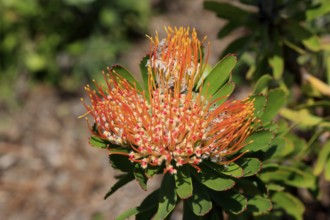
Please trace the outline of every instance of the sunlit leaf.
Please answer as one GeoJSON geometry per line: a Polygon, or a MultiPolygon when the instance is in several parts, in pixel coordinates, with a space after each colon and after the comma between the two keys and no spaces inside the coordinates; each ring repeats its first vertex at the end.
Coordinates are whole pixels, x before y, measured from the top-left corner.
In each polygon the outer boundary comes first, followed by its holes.
{"type": "Polygon", "coordinates": [[[223,191],[227,190],[231,188],[235,185],[235,181],[234,181],[227,176],[219,173],[215,171],[208,166],[204,164],[200,164],[200,169],[201,167],[202,171],[198,173],[194,170],[193,169],[193,173],[200,182],[207,187],[216,191],[223,191]]]}
{"type": "Polygon", "coordinates": [[[178,195],[181,199],[185,199],[191,196],[193,191],[192,178],[191,180],[189,169],[185,166],[183,166],[179,168],[177,174],[174,176],[175,178],[176,191],[178,195]]]}
{"type": "Polygon", "coordinates": [[[327,160],[330,160],[330,141],[329,141],[325,143],[322,148],[318,154],[318,157],[316,163],[314,167],[313,173],[316,175],[320,175],[323,170],[326,166],[325,165],[327,162],[327,160]]]}
{"type": "Polygon", "coordinates": [[[256,83],[253,88],[254,92],[252,93],[256,94],[261,93],[264,89],[268,89],[268,83],[273,79],[270,75],[266,74],[259,78],[257,82],[256,83]]]}
{"type": "Polygon", "coordinates": [[[260,196],[256,195],[248,199],[248,201],[247,210],[256,214],[260,214],[269,212],[272,208],[272,204],[270,200],[270,199],[260,196]]]}
{"type": "Polygon", "coordinates": [[[237,61],[236,57],[232,55],[228,55],[218,62],[210,72],[206,78],[202,89],[202,94],[205,96],[209,96],[215,94],[226,82],[229,79],[231,72],[235,66],[237,62],[237,61]]]}
{"type": "Polygon", "coordinates": [[[243,170],[243,176],[245,177],[252,176],[258,173],[261,169],[262,164],[260,160],[255,158],[241,158],[234,162],[237,163],[243,170]]]}
{"type": "Polygon", "coordinates": [[[167,173],[164,177],[159,191],[159,204],[155,219],[165,219],[173,210],[176,204],[177,200],[177,195],[175,189],[175,185],[174,178],[171,174],[167,173]]]}
{"type": "Polygon", "coordinates": [[[236,85],[232,82],[228,83],[227,83],[215,93],[212,97],[213,100],[218,99],[217,104],[218,105],[220,105],[227,100],[227,99],[234,90],[235,86],[236,85]]]}
{"type": "Polygon", "coordinates": [[[119,65],[114,65],[113,67],[112,65],[111,71],[112,71],[116,73],[126,79],[132,86],[136,86],[137,89],[141,91],[142,91],[142,88],[139,83],[128,70],[123,67],[119,65]]]}
{"type": "Polygon", "coordinates": [[[226,175],[231,176],[237,178],[238,178],[242,177],[244,173],[242,168],[238,165],[236,164],[236,160],[235,163],[229,163],[229,164],[224,166],[224,170],[220,172],[226,175]]]}
{"type": "Polygon", "coordinates": [[[245,142],[245,143],[249,143],[241,150],[244,151],[248,150],[252,152],[255,152],[264,148],[268,147],[274,135],[273,133],[267,130],[260,130],[262,131],[255,132],[248,137],[245,142]]]}
{"type": "Polygon", "coordinates": [[[297,198],[290,194],[286,192],[275,192],[272,197],[272,200],[276,205],[284,210],[285,210],[285,212],[296,220],[302,220],[303,218],[303,214],[305,210],[304,204],[297,198]]]}
{"type": "Polygon", "coordinates": [[[106,149],[109,147],[110,142],[106,140],[100,138],[96,136],[91,136],[89,140],[90,145],[94,146],[94,147],[106,149]]]}
{"type": "Polygon", "coordinates": [[[268,92],[267,99],[267,104],[264,111],[263,115],[260,118],[260,119],[264,125],[274,119],[275,116],[277,115],[279,111],[287,101],[286,95],[284,91],[280,89],[273,89],[268,92]]]}
{"type": "Polygon", "coordinates": [[[193,195],[186,200],[183,201],[186,203],[187,207],[191,209],[195,215],[200,216],[202,216],[208,213],[212,208],[212,202],[210,197],[206,190],[200,185],[195,186],[194,184],[193,195]]]}
{"type": "Polygon", "coordinates": [[[262,171],[260,176],[263,181],[268,182],[274,182],[272,181],[280,182],[283,184],[292,186],[300,188],[313,188],[315,185],[315,177],[307,167],[304,168],[304,170],[300,168],[292,166],[280,166],[268,165],[263,167],[262,171]]]}

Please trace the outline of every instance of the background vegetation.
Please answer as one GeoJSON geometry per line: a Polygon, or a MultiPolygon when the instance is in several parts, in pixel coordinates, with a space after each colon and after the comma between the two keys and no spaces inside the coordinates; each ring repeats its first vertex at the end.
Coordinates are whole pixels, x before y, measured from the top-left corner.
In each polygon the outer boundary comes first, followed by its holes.
{"type": "MultiPolygon", "coordinates": [[[[239,58],[238,66],[234,70],[234,80],[239,83],[237,97],[245,91],[268,93],[271,89],[278,88],[286,92],[285,107],[278,112],[281,118],[279,129],[285,131],[277,137],[277,141],[283,143],[287,150],[266,162],[263,180],[272,184],[272,194],[280,205],[285,198],[293,206],[275,207],[274,212],[280,217],[285,214],[287,218],[326,219],[330,214],[330,194],[329,190],[330,170],[330,88],[330,14],[330,2],[326,0],[271,0],[266,4],[258,0],[222,1],[195,1],[117,0],[113,1],[99,0],[59,0],[55,1],[39,0],[20,1],[16,0],[0,0],[0,132],[0,193],[0,216],[9,219],[43,219],[108,219],[125,210],[128,204],[136,205],[145,196],[134,183],[104,202],[101,198],[115,180],[104,153],[88,147],[87,139],[88,135],[84,123],[75,119],[84,112],[79,100],[83,86],[93,78],[98,78],[102,69],[119,61],[130,62],[134,51],[142,51],[136,44],[147,33],[162,29],[164,25],[181,26],[195,26],[201,35],[206,34],[212,41],[212,52],[210,60],[215,60],[227,53],[235,53],[239,58]],[[283,186],[292,194],[281,193],[283,186]],[[284,213],[285,207],[296,211],[284,213]],[[222,40],[213,41],[218,36],[222,40]],[[292,199],[291,194],[299,199],[292,199]]],[[[144,49],[138,57],[143,57],[149,45],[143,42],[144,49]]],[[[180,216],[180,209],[172,217],[180,216]]]]}

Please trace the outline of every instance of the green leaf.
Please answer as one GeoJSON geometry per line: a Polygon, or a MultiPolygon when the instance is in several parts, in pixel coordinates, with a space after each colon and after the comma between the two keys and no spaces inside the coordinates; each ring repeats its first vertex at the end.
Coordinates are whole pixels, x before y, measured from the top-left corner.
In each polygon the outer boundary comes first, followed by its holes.
{"type": "Polygon", "coordinates": [[[126,79],[132,86],[136,86],[137,89],[141,91],[142,91],[142,88],[139,83],[128,70],[123,67],[119,65],[116,65],[112,66],[112,67],[110,71],[114,72],[126,79]]]}
{"type": "Polygon", "coordinates": [[[138,162],[135,166],[134,171],[134,176],[135,178],[138,182],[141,188],[146,191],[147,189],[147,184],[148,178],[145,174],[145,170],[143,169],[139,163],[138,162]]]}
{"type": "Polygon", "coordinates": [[[260,195],[267,196],[268,194],[268,192],[264,182],[259,178],[256,176],[252,176],[250,177],[237,179],[236,182],[237,184],[237,188],[242,189],[245,195],[253,196],[256,195],[260,195]]]}
{"type": "Polygon", "coordinates": [[[134,179],[134,175],[131,173],[127,173],[129,174],[125,174],[122,176],[120,178],[111,188],[104,197],[104,199],[106,199],[110,196],[120,188],[130,182],[134,179]]]}
{"type": "Polygon", "coordinates": [[[254,213],[255,214],[261,214],[269,212],[272,208],[272,204],[270,200],[270,199],[257,195],[248,199],[248,201],[247,210],[254,213]]]}
{"type": "Polygon", "coordinates": [[[115,220],[125,220],[129,217],[135,215],[139,213],[139,211],[137,207],[133,208],[132,208],[122,213],[122,214],[115,218],[115,220]]]}
{"type": "Polygon", "coordinates": [[[253,88],[254,91],[253,94],[263,93],[261,92],[265,89],[268,89],[268,83],[273,79],[270,75],[266,74],[266,75],[261,76],[256,83],[253,88]]]}
{"type": "Polygon", "coordinates": [[[94,147],[105,149],[106,149],[110,146],[110,142],[106,140],[102,139],[99,137],[95,136],[91,136],[89,140],[90,145],[92,145],[94,147]]]}
{"type": "Polygon", "coordinates": [[[254,113],[255,117],[260,118],[263,114],[266,106],[267,100],[265,96],[263,95],[254,95],[249,98],[252,100],[253,100],[255,109],[254,113]]]}
{"type": "Polygon", "coordinates": [[[212,202],[209,195],[202,185],[198,184],[199,183],[194,183],[193,194],[194,195],[190,197],[186,200],[184,200],[184,203],[186,203],[186,206],[192,210],[195,215],[199,216],[203,216],[209,212],[212,208],[212,202]]]}
{"type": "Polygon", "coordinates": [[[222,165],[215,163],[214,163],[210,161],[204,161],[205,164],[218,173],[221,174],[227,175],[232,177],[239,178],[243,176],[243,172],[242,168],[237,165],[238,164],[232,163],[231,163],[227,165],[222,165]]]}
{"type": "Polygon", "coordinates": [[[111,166],[115,169],[117,169],[124,172],[133,172],[135,164],[128,160],[128,157],[123,155],[117,154],[111,154],[109,155],[109,159],[111,166]]]}
{"type": "Polygon", "coordinates": [[[325,169],[324,174],[325,180],[330,181],[330,159],[329,157],[325,165],[325,169]]]}
{"type": "Polygon", "coordinates": [[[306,11],[306,15],[307,21],[310,21],[322,16],[330,12],[330,5],[328,0],[323,0],[321,4],[320,3],[318,7],[315,7],[311,8],[306,11]]]}
{"type": "Polygon", "coordinates": [[[177,173],[174,177],[175,177],[176,191],[178,195],[181,199],[185,199],[191,196],[192,196],[193,188],[192,181],[189,170],[187,166],[183,166],[178,168],[178,172],[177,173]]]}
{"type": "Polygon", "coordinates": [[[272,197],[272,200],[276,205],[284,210],[285,210],[285,212],[296,220],[303,220],[303,215],[305,208],[303,203],[297,198],[290,194],[286,192],[275,192],[272,197]]]}
{"type": "Polygon", "coordinates": [[[150,58],[149,59],[149,55],[148,55],[144,57],[143,58],[140,63],[139,65],[142,77],[143,82],[143,86],[145,94],[147,99],[149,99],[149,93],[148,82],[148,78],[149,76],[147,63],[150,58]]]}
{"type": "Polygon", "coordinates": [[[271,143],[268,148],[263,149],[264,154],[263,156],[264,160],[271,159],[280,158],[278,159],[284,158],[290,154],[294,151],[294,145],[292,141],[287,138],[278,137],[271,141],[271,143]]]}
{"type": "Polygon", "coordinates": [[[239,178],[243,176],[243,170],[240,166],[235,163],[234,164],[233,162],[229,164],[224,166],[226,168],[220,173],[222,173],[229,176],[236,178],[239,178]]]}
{"type": "Polygon", "coordinates": [[[218,99],[217,104],[218,105],[220,105],[227,100],[227,99],[234,90],[235,86],[236,85],[232,82],[228,83],[227,83],[221,88],[213,95],[212,100],[218,99]]]}
{"type": "Polygon", "coordinates": [[[175,189],[174,177],[171,174],[167,173],[164,176],[159,193],[159,204],[155,219],[164,219],[172,212],[176,205],[177,199],[177,195],[175,189]]]}
{"type": "Polygon", "coordinates": [[[269,58],[269,65],[272,67],[273,71],[274,78],[277,80],[281,79],[282,76],[284,71],[284,61],[282,55],[283,54],[279,54],[275,53],[272,57],[269,58]]]}
{"type": "Polygon", "coordinates": [[[207,96],[209,96],[215,94],[228,80],[230,76],[231,72],[235,66],[237,62],[237,61],[236,57],[232,55],[228,55],[218,62],[210,72],[206,78],[204,82],[204,84],[202,88],[202,95],[207,96]]]}
{"type": "Polygon", "coordinates": [[[311,114],[307,109],[302,109],[297,111],[288,109],[289,108],[282,108],[280,112],[281,116],[294,122],[303,127],[311,127],[315,126],[326,127],[330,127],[330,122],[326,121],[322,118],[311,114]]]}
{"type": "Polygon", "coordinates": [[[274,136],[275,135],[271,132],[267,130],[261,130],[251,134],[246,140],[245,143],[250,143],[244,147],[241,151],[245,151],[248,150],[252,152],[255,152],[260,150],[269,146],[270,143],[274,136]]]}
{"type": "Polygon", "coordinates": [[[218,192],[214,192],[214,191],[211,193],[210,194],[215,203],[222,207],[226,212],[229,212],[235,214],[239,214],[246,210],[247,205],[247,201],[246,197],[241,194],[240,193],[233,190],[229,190],[229,191],[218,192]]]}
{"type": "Polygon", "coordinates": [[[225,19],[229,19],[228,20],[239,24],[243,24],[247,22],[248,21],[251,14],[248,12],[244,10],[232,5],[227,3],[223,3],[212,1],[205,1],[204,4],[204,8],[208,10],[212,11],[216,13],[218,17],[225,19]]]}
{"type": "Polygon", "coordinates": [[[246,177],[252,176],[255,175],[261,170],[262,164],[260,160],[255,158],[241,158],[235,161],[243,170],[243,176],[246,177]]]}
{"type": "Polygon", "coordinates": [[[286,102],[286,95],[284,91],[280,89],[273,89],[268,92],[267,99],[267,104],[264,111],[263,115],[260,118],[260,119],[264,125],[265,124],[269,122],[274,119],[274,118],[278,113],[279,111],[286,102]]]}
{"type": "Polygon", "coordinates": [[[330,141],[326,142],[318,154],[318,157],[313,171],[314,175],[320,175],[324,168],[325,168],[325,163],[326,165],[327,160],[330,160],[330,141]]]}
{"type": "Polygon", "coordinates": [[[270,164],[266,164],[263,168],[260,176],[263,181],[268,182],[279,182],[283,184],[292,186],[300,188],[314,188],[316,180],[315,177],[307,167],[302,168],[298,167],[290,166],[277,166],[270,164]]]}
{"type": "Polygon", "coordinates": [[[160,173],[160,168],[162,167],[158,166],[153,166],[149,165],[145,170],[145,175],[149,178],[150,178],[155,175],[160,173]]]}
{"type": "Polygon", "coordinates": [[[200,164],[201,172],[197,173],[194,169],[193,173],[200,182],[207,187],[216,191],[223,191],[227,190],[231,188],[235,185],[235,181],[234,181],[229,177],[215,171],[208,166],[204,164],[200,164]]]}

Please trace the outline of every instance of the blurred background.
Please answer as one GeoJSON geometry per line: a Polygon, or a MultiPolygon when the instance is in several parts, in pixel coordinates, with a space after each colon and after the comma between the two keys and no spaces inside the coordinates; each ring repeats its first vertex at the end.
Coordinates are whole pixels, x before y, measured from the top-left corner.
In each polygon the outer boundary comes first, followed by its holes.
{"type": "MultiPolygon", "coordinates": [[[[95,220],[112,219],[124,211],[139,204],[157,185],[159,178],[152,179],[149,192],[145,192],[133,181],[106,200],[102,198],[115,181],[116,172],[109,165],[107,151],[93,148],[88,144],[89,131],[84,119],[77,118],[86,112],[79,99],[86,96],[83,87],[94,79],[102,79],[101,71],[115,64],[122,64],[140,80],[139,61],[149,52],[149,42],[146,35],[154,35],[155,31],[164,37],[164,26],[188,26],[196,28],[201,39],[206,35],[211,43],[209,64],[213,65],[226,53],[236,53],[239,59],[233,78],[237,84],[235,96],[247,96],[252,83],[246,85],[246,79],[255,82],[261,75],[268,73],[273,76],[275,85],[290,92],[287,106],[293,111],[281,116],[293,123],[302,123],[296,133],[309,144],[310,149],[303,161],[312,168],[325,141],[330,144],[330,123],[320,129],[319,122],[330,122],[330,0],[273,0],[269,1],[255,0],[218,0],[218,2],[229,2],[253,13],[252,20],[245,19],[241,11],[230,6],[216,7],[211,3],[203,5],[203,0],[67,0],[0,0],[0,218],[14,220],[50,219],[95,220]],[[314,83],[305,79],[306,71],[314,83]],[[302,117],[296,117],[300,110],[304,110],[302,117]],[[312,135],[316,130],[320,137],[312,135]]],[[[329,219],[330,207],[330,183],[322,177],[320,168],[318,184],[322,198],[317,202],[303,193],[298,192],[300,198],[308,208],[305,214],[306,219],[329,219]]],[[[172,219],[181,219],[175,215],[172,219]]],[[[330,152],[328,159],[330,165],[330,152]]]]}
{"type": "Polygon", "coordinates": [[[122,64],[139,77],[138,65],[141,58],[149,51],[149,43],[145,34],[153,35],[157,29],[162,37],[166,25],[196,27],[201,39],[205,34],[212,43],[211,63],[215,63],[227,40],[216,40],[216,33],[223,23],[213,13],[203,9],[203,1],[163,0],[58,0],[54,1],[44,0],[0,0],[0,176],[0,219],[91,219],[95,220],[112,219],[125,210],[138,204],[150,192],[143,192],[135,182],[127,185],[124,189],[117,192],[107,201],[102,198],[115,181],[116,172],[109,165],[106,151],[92,148],[88,143],[89,133],[85,120],[76,118],[86,112],[79,98],[85,96],[83,88],[86,83],[102,77],[101,71],[114,64],[122,64]]]}

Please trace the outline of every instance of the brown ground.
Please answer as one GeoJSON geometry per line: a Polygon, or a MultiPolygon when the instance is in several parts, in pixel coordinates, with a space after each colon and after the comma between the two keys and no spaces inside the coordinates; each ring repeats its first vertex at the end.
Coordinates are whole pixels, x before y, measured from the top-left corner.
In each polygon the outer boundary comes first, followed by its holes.
{"type": "MultiPolygon", "coordinates": [[[[138,204],[148,194],[141,190],[136,182],[131,183],[116,193],[107,200],[103,200],[103,196],[115,181],[114,176],[116,172],[109,166],[106,151],[93,148],[88,145],[89,133],[85,121],[76,118],[85,112],[78,96],[64,96],[48,86],[40,85],[22,93],[20,107],[13,111],[0,106],[0,218],[13,220],[58,219],[112,219],[123,211],[138,204]]],[[[174,5],[170,6],[170,11],[165,14],[153,17],[150,29],[152,35],[154,30],[159,30],[161,34],[164,25],[196,27],[201,36],[207,34],[210,40],[214,39],[221,23],[212,13],[203,10],[201,0],[194,1],[179,1],[174,5]]],[[[124,62],[133,72],[137,66],[141,57],[148,51],[148,41],[140,42],[123,57],[124,62]]],[[[226,44],[217,42],[212,47],[212,54],[218,54],[226,44]]],[[[151,181],[150,189],[155,188],[159,180],[155,179],[151,181]]],[[[212,55],[210,62],[214,63],[217,55],[212,55]]],[[[80,91],[83,91],[83,84],[80,91]]]]}

